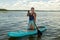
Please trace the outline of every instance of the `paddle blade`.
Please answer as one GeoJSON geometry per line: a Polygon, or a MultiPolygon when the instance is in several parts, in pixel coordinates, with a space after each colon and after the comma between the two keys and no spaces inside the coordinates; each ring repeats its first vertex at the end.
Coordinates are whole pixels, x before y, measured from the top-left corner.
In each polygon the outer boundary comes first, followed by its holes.
{"type": "Polygon", "coordinates": [[[39,36],[43,35],[41,34],[43,33],[39,30],[37,30],[38,37],[39,36]]]}

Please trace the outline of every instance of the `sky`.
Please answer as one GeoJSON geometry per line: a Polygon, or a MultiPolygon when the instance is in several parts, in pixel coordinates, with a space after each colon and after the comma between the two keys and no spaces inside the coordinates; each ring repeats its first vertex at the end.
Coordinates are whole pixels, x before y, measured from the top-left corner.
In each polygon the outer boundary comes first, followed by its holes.
{"type": "Polygon", "coordinates": [[[34,7],[36,11],[37,10],[60,10],[60,0],[0,0],[0,9],[5,8],[5,9],[14,10],[30,10],[31,7],[34,7]]]}

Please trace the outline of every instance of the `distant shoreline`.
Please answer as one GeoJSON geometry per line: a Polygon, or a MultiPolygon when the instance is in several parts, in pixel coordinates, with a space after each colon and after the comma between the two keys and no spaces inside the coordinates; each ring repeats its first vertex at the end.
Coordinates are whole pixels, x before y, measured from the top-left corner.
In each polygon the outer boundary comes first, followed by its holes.
{"type": "MultiPolygon", "coordinates": [[[[36,10],[34,11],[46,12],[60,12],[60,10],[36,10]]],[[[10,10],[4,9],[0,9],[0,11],[29,11],[27,10],[10,10]]]]}
{"type": "MultiPolygon", "coordinates": [[[[46,12],[60,12],[60,10],[36,10],[34,11],[46,12]]],[[[9,11],[29,11],[27,10],[6,10],[9,11]]]]}
{"type": "Polygon", "coordinates": [[[0,9],[0,11],[7,11],[7,9],[0,9]]]}

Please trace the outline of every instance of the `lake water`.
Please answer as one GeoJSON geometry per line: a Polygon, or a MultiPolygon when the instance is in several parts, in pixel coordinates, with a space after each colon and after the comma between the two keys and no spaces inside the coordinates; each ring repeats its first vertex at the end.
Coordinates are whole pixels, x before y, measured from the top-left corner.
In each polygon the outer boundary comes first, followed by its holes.
{"type": "Polygon", "coordinates": [[[47,29],[43,34],[41,38],[39,38],[36,36],[31,36],[25,37],[27,36],[20,38],[10,38],[7,36],[7,32],[12,31],[17,31],[22,29],[22,30],[26,29],[26,26],[28,26],[28,17],[26,16],[27,12],[28,11],[0,11],[0,40],[60,40],[60,12],[42,12],[36,11],[37,15],[36,25],[37,24],[39,26],[46,26],[47,28],[47,29]]]}

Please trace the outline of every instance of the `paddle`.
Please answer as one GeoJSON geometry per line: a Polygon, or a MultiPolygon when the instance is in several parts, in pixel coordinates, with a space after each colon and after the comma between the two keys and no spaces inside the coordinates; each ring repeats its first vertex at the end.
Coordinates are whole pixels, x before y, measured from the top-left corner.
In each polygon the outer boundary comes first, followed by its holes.
{"type": "Polygon", "coordinates": [[[34,23],[36,27],[38,36],[41,36],[42,34],[42,33],[38,28],[36,24],[34,23]]]}

